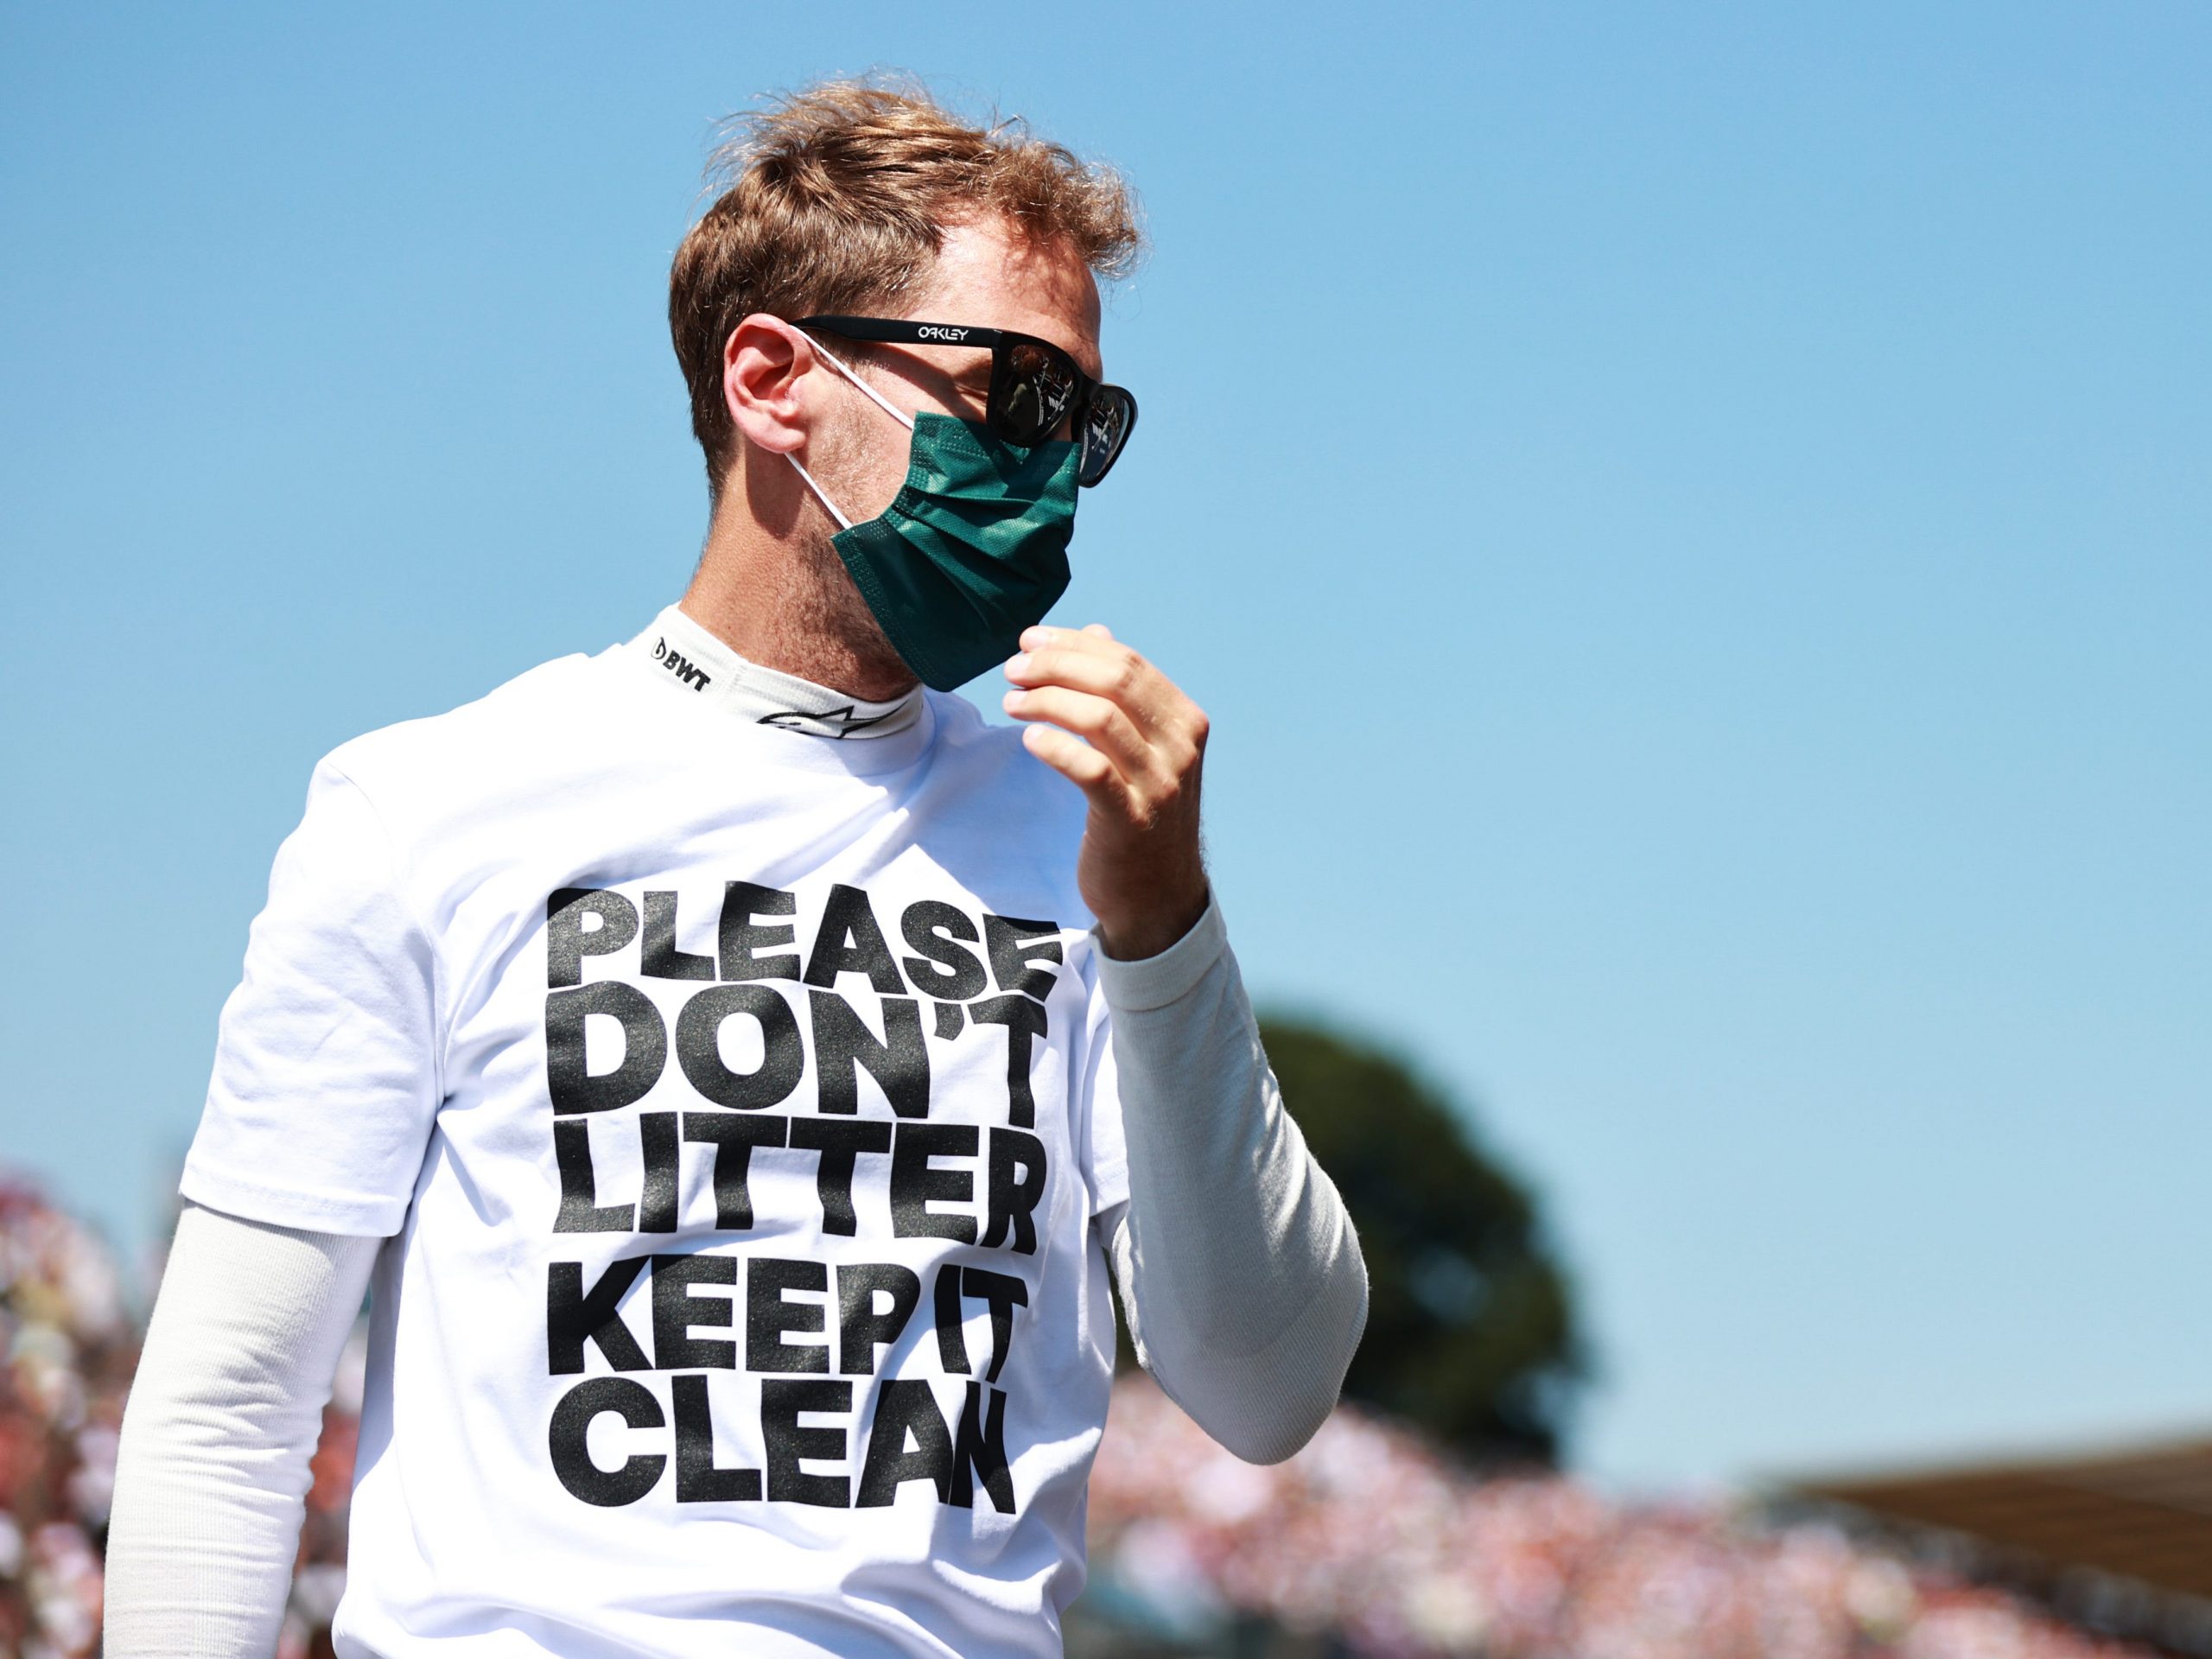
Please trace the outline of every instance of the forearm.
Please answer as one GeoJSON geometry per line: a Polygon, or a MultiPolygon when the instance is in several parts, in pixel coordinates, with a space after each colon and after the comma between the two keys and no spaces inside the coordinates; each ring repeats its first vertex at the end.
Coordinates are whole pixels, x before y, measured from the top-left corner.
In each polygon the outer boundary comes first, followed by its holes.
{"type": "Polygon", "coordinates": [[[1219,1442],[1252,1462],[1279,1461],[1301,1446],[1332,1408],[1365,1321],[1368,1283],[1356,1233],[1333,1185],[1312,1157],[1281,1100],[1217,909],[1211,906],[1196,928],[1166,953],[1140,962],[1104,961],[1101,972],[1111,1016],[1131,1192],[1124,1224],[1109,1241],[1139,1353],[1162,1386],[1219,1442]]]}
{"type": "Polygon", "coordinates": [[[340,1350],[359,1309],[382,1240],[374,1237],[292,1231],[187,1205],[180,1224],[122,1427],[108,1552],[105,1650],[111,1659],[262,1659],[274,1650],[289,1584],[314,1452],[340,1350]]]}

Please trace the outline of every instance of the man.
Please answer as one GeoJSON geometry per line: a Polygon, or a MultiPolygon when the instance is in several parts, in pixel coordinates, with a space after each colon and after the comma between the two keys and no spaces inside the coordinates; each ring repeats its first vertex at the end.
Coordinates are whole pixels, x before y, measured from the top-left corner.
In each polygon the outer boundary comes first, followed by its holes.
{"type": "Polygon", "coordinates": [[[1063,588],[1076,500],[1105,477],[1135,426],[1135,399],[1101,379],[1096,273],[1125,265],[1138,240],[1119,181],[1020,134],[966,127],[923,98],[836,84],[771,110],[732,157],[734,178],[677,254],[670,311],[715,505],[690,590],[627,644],[547,664],[466,707],[348,742],[319,766],[224,1016],[208,1103],[181,1182],[187,1203],[125,1425],[111,1536],[108,1650],[117,1656],[268,1654],[280,1618],[319,1410],[365,1287],[373,1313],[340,1655],[1030,1655],[1058,1652],[1059,1613],[1081,1587],[1084,1491],[1111,1381],[1110,1258],[1141,1358],[1211,1434],[1249,1459],[1287,1457],[1327,1414],[1365,1318],[1365,1269],[1337,1195],[1281,1107],[1199,858],[1198,789],[1205,718],[1163,674],[1106,631],[1039,626],[1063,588]],[[1002,662],[1018,737],[946,692],[1002,662]]]}

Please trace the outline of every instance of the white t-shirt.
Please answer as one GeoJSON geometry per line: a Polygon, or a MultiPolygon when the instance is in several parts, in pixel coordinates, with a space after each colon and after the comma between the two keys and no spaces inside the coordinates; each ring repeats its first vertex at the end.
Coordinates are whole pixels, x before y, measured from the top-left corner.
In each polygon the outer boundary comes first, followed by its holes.
{"type": "Polygon", "coordinates": [[[319,765],[223,1017],[211,1093],[181,1185],[192,1201],[263,1222],[318,1231],[396,1235],[378,1265],[346,1592],[334,1624],[340,1655],[1055,1655],[1060,1611],[1082,1586],[1085,1483],[1106,1413],[1115,1334],[1096,1217],[1128,1194],[1105,1008],[1074,870],[1082,797],[958,698],[930,694],[911,725],[860,742],[736,720],[629,646],[550,662],[461,709],[358,738],[319,765]]]}

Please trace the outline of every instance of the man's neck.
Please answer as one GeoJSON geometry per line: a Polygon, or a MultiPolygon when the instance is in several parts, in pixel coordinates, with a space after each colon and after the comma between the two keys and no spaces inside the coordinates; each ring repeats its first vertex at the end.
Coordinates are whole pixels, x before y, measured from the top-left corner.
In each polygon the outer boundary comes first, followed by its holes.
{"type": "Polygon", "coordinates": [[[678,606],[671,604],[622,648],[660,686],[755,725],[772,726],[811,737],[870,739],[893,737],[916,728],[928,718],[925,695],[918,685],[904,696],[889,701],[868,701],[830,690],[813,681],[766,667],[743,657],[678,606]]]}
{"type": "Polygon", "coordinates": [[[881,702],[899,697],[918,684],[918,677],[893,652],[832,548],[809,543],[802,526],[778,537],[752,519],[740,501],[728,501],[716,515],[699,566],[679,604],[684,613],[749,661],[865,702],[881,702]]]}

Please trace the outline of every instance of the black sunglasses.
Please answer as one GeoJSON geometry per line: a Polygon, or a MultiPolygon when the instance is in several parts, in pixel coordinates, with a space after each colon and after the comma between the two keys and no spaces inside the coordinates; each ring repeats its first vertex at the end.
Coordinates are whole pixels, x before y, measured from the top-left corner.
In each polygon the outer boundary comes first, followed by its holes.
{"type": "Polygon", "coordinates": [[[1099,484],[1115,462],[1137,422],[1137,404],[1128,390],[1091,379],[1066,351],[1044,340],[1014,331],[869,317],[818,315],[800,319],[795,327],[823,329],[859,341],[990,347],[992,364],[985,422],[993,431],[1011,442],[1026,446],[1045,440],[1065,419],[1071,419],[1079,450],[1077,482],[1085,486],[1099,484]]]}

